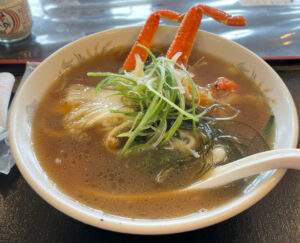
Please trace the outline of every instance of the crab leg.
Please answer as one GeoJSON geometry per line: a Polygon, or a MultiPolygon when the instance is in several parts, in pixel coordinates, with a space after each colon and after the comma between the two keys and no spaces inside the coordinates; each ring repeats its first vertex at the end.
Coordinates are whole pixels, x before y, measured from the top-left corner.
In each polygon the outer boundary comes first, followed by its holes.
{"type": "Polygon", "coordinates": [[[199,10],[195,8],[191,8],[187,13],[185,16],[181,25],[177,32],[177,33],[172,43],[167,52],[166,57],[170,59],[178,52],[182,53],[180,57],[177,59],[177,63],[178,62],[182,61],[184,65],[186,65],[197,33],[199,27],[201,22],[202,16],[202,11],[197,11],[199,10]]]}
{"type": "Polygon", "coordinates": [[[142,61],[145,61],[147,57],[147,53],[145,50],[138,46],[138,44],[142,44],[148,48],[150,48],[151,45],[154,37],[159,25],[160,17],[163,17],[171,21],[177,22],[181,22],[185,14],[181,14],[173,11],[165,10],[158,10],[149,16],[143,28],[140,33],[138,38],[131,50],[122,68],[124,70],[133,70],[135,67],[135,57],[138,53],[142,61]]]}
{"type": "Polygon", "coordinates": [[[209,6],[203,5],[198,5],[193,7],[187,12],[179,29],[167,53],[166,57],[171,59],[177,52],[181,52],[182,54],[177,61],[178,62],[182,61],[183,64],[186,65],[199,27],[201,22],[203,12],[207,16],[211,17],[219,22],[223,23],[230,26],[245,26],[245,18],[242,16],[232,16],[218,9],[209,6]]]}
{"type": "Polygon", "coordinates": [[[186,64],[192,48],[198,29],[200,25],[203,13],[213,18],[218,21],[231,26],[245,26],[245,18],[242,16],[232,16],[218,9],[204,5],[198,5],[193,7],[185,14],[181,14],[173,11],[165,10],[159,10],[149,16],[138,38],[130,52],[122,68],[124,70],[133,70],[135,67],[135,57],[137,53],[144,62],[147,56],[146,51],[139,47],[138,44],[142,44],[148,48],[151,46],[153,39],[158,28],[159,24],[160,17],[162,17],[175,22],[183,22],[180,27],[173,42],[168,51],[167,56],[168,58],[172,58],[177,52],[181,52],[182,54],[177,62],[181,61],[186,64]]]}

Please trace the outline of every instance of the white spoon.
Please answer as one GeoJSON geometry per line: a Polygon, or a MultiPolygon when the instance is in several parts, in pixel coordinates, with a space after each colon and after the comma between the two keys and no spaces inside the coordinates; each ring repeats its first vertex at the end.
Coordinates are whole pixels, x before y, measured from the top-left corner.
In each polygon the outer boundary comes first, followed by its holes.
{"type": "Polygon", "coordinates": [[[272,150],[252,155],[216,168],[209,170],[205,175],[201,177],[201,180],[184,189],[185,190],[190,190],[210,188],[221,186],[242,178],[257,174],[264,171],[276,169],[295,169],[300,170],[300,149],[280,149],[276,150],[272,150]]]}

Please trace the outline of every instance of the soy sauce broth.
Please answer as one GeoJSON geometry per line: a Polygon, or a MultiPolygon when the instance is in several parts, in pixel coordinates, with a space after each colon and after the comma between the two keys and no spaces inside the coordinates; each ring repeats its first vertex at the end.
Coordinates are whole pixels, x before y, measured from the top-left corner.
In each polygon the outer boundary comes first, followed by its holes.
{"type": "MultiPolygon", "coordinates": [[[[56,186],[66,194],[84,204],[111,214],[134,218],[166,218],[177,217],[200,211],[204,212],[222,205],[239,197],[250,182],[243,180],[217,189],[192,192],[182,192],[178,193],[177,189],[191,184],[195,178],[189,176],[188,170],[183,173],[174,173],[162,185],[154,182],[150,172],[138,168],[144,155],[120,159],[106,150],[103,144],[104,137],[100,135],[93,128],[87,131],[88,139],[79,141],[75,139],[64,131],[62,123],[63,115],[56,112],[55,108],[63,97],[65,89],[72,84],[83,84],[89,86],[96,86],[100,79],[93,77],[87,77],[86,73],[103,71],[116,72],[120,69],[127,55],[129,48],[116,49],[90,59],[64,74],[56,81],[43,98],[39,105],[34,118],[32,134],[35,152],[43,169],[56,186]]],[[[253,95],[260,101],[254,105],[243,103],[234,105],[242,111],[237,119],[254,127],[257,131],[262,132],[265,125],[271,113],[270,109],[262,94],[254,83],[233,66],[213,56],[195,52],[190,60],[191,65],[204,55],[207,65],[197,67],[194,71],[196,82],[202,85],[213,82],[220,76],[229,78],[237,82],[240,94],[253,95]]],[[[154,46],[154,50],[158,49],[163,52],[165,48],[154,46]]]]}

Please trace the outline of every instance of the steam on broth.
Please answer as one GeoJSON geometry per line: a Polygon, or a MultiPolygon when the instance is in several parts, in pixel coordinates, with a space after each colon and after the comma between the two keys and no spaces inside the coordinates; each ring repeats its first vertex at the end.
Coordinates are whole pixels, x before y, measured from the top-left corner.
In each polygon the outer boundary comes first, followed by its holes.
{"type": "MultiPolygon", "coordinates": [[[[263,95],[255,84],[232,65],[205,53],[192,52],[189,70],[193,75],[193,81],[200,87],[208,87],[221,77],[234,80],[237,86],[233,91],[217,91],[213,98],[195,109],[196,114],[204,114],[196,123],[184,116],[178,130],[174,134],[166,143],[158,143],[141,150],[129,152],[131,147],[150,142],[146,138],[139,134],[127,151],[120,157],[121,152],[129,137],[117,135],[133,132],[133,118],[129,115],[140,110],[134,104],[124,100],[117,96],[112,96],[112,87],[107,87],[95,94],[95,88],[101,78],[87,76],[88,72],[118,72],[127,55],[129,48],[111,50],[87,61],[63,74],[48,91],[39,105],[35,115],[32,133],[35,151],[42,167],[50,178],[62,191],[86,205],[117,215],[138,218],[167,218],[181,216],[202,210],[210,210],[237,198],[250,181],[242,180],[225,187],[210,190],[183,192],[177,190],[191,184],[210,168],[219,164],[226,163],[247,155],[268,150],[273,141],[270,134],[263,135],[266,126],[272,114],[263,95]],[[96,105],[94,113],[83,113],[88,109],[85,98],[97,105],[107,102],[109,108],[101,110],[96,105]],[[122,124],[126,124],[116,134],[110,135],[118,142],[108,146],[109,134],[122,124]],[[208,112],[206,107],[213,107],[208,112]],[[113,110],[123,112],[106,112],[113,110]],[[84,99],[80,94],[85,93],[84,99]],[[130,125],[126,126],[129,120],[130,125]]],[[[192,106],[196,104],[195,100],[185,96],[186,110],[192,114],[192,106]]],[[[177,112],[173,119],[166,119],[165,132],[173,126],[178,116],[177,112]]],[[[145,128],[142,132],[147,135],[153,132],[154,128],[145,128]]],[[[166,51],[164,47],[154,47],[153,50],[166,51]]],[[[195,99],[196,95],[193,90],[189,93],[195,99]]],[[[180,104],[176,99],[175,104],[180,104]]]]}

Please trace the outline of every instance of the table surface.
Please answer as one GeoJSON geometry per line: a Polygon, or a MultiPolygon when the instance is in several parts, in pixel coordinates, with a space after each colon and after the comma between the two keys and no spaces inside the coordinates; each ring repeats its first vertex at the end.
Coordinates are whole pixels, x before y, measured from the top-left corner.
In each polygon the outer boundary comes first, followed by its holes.
{"type": "MultiPolygon", "coordinates": [[[[223,10],[233,15],[241,15],[245,16],[247,24],[245,27],[232,27],[226,26],[205,16],[202,18],[201,29],[217,34],[223,37],[234,41],[248,48],[260,56],[271,58],[295,58],[300,59],[300,17],[300,0],[293,0],[290,4],[278,5],[271,4],[277,1],[265,0],[256,0],[255,2],[264,2],[266,5],[254,6],[243,5],[243,2],[249,2],[254,1],[241,1],[237,0],[225,1],[220,0],[208,1],[191,0],[187,1],[177,0],[128,0],[124,1],[116,0],[66,0],[62,1],[56,0],[28,0],[31,10],[33,18],[33,26],[31,36],[23,41],[8,45],[0,43],[0,64],[8,59],[13,60],[29,60],[44,59],[59,48],[73,41],[90,34],[109,29],[138,25],[142,26],[149,15],[153,12],[159,9],[168,9],[180,12],[185,12],[191,7],[200,3],[209,5],[223,10]]],[[[179,25],[166,20],[161,19],[161,24],[179,25]]]]}
{"type": "MultiPolygon", "coordinates": [[[[8,176],[0,174],[0,242],[111,242],[115,241],[136,242],[174,242],[194,240],[208,242],[300,242],[300,177],[298,171],[288,171],[278,185],[266,196],[260,201],[249,209],[234,217],[218,224],[206,228],[178,234],[159,236],[141,236],[116,233],[96,228],[77,221],[61,213],[42,200],[28,185],[15,166],[8,176]]],[[[111,25],[118,27],[117,23],[123,23],[119,26],[141,24],[145,20],[148,13],[158,8],[166,8],[172,1],[149,1],[145,0],[135,1],[129,0],[130,7],[115,0],[100,3],[93,0],[84,1],[67,0],[59,7],[56,0],[41,0],[37,1],[29,0],[32,5],[33,15],[35,23],[31,37],[20,43],[12,45],[0,45],[0,71],[10,71],[20,77],[25,66],[1,64],[1,60],[20,60],[43,59],[61,46],[84,35],[101,30],[111,25]],[[108,24],[110,18],[98,18],[99,24],[95,22],[95,13],[90,9],[97,9],[101,4],[104,9],[109,6],[114,22],[108,24]],[[131,18],[133,11],[138,11],[143,5],[148,7],[136,20],[131,18]],[[73,13],[77,17],[75,22],[61,15],[67,9],[69,16],[73,13]],[[87,26],[89,31],[77,32],[80,26],[87,26]],[[46,23],[51,30],[49,33],[41,27],[46,23]],[[65,38],[60,38],[65,27],[69,32],[65,34],[65,38]],[[78,8],[82,9],[78,14],[78,8]]],[[[281,7],[277,6],[270,8],[263,7],[259,8],[251,7],[247,9],[242,7],[234,0],[233,8],[224,5],[224,1],[212,1],[218,8],[223,3],[224,7],[234,13],[241,11],[250,17],[251,26],[247,29],[252,41],[241,36],[234,40],[245,45],[260,55],[300,56],[300,38],[299,17],[300,5],[293,5],[281,7]],[[274,41],[270,44],[263,34],[266,29],[259,28],[259,31],[255,31],[258,39],[262,45],[256,45],[257,42],[253,42],[253,31],[260,23],[254,20],[259,15],[251,16],[254,9],[258,11],[260,15],[269,10],[273,13],[280,13],[277,21],[274,25],[270,24],[275,18],[270,15],[266,14],[266,25],[270,32],[269,40],[274,41]],[[287,12],[294,21],[289,21],[284,16],[287,12]],[[283,45],[284,41],[291,41],[287,48],[283,45]],[[292,33],[286,38],[284,34],[292,33]],[[276,33],[272,30],[279,28],[276,33]],[[285,48],[275,49],[279,46],[285,48]],[[285,26],[289,26],[288,30],[285,26]],[[284,36],[281,40],[280,36],[284,36]]],[[[298,115],[300,115],[300,62],[295,60],[269,62],[282,78],[292,94],[297,107],[298,115]]],[[[231,35],[218,25],[208,21],[205,25],[214,32],[232,38],[238,35],[231,35]]],[[[173,10],[187,9],[187,6],[195,5],[196,1],[190,1],[186,4],[180,4],[177,0],[173,10]]],[[[107,11],[100,12],[106,17],[107,11]]]]}

